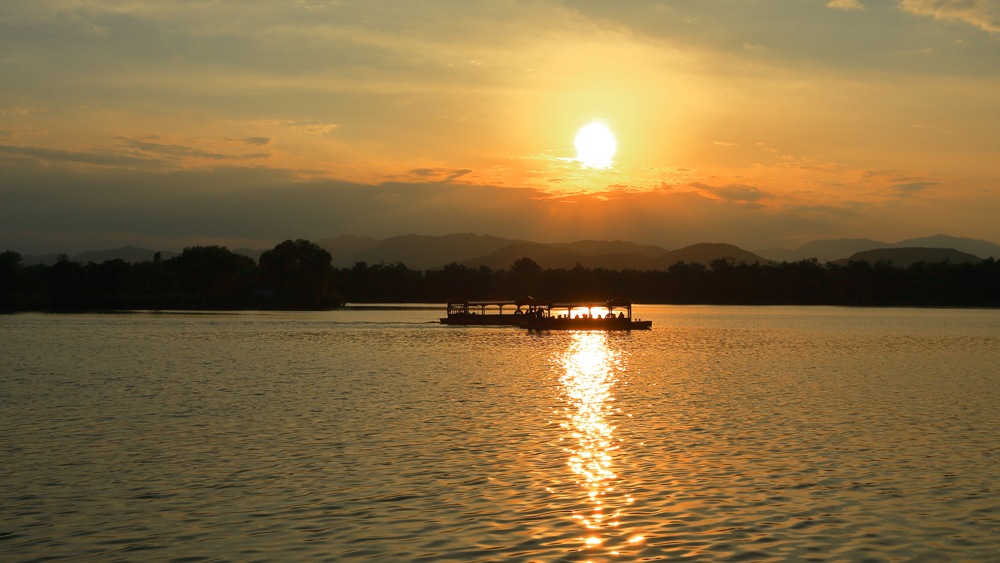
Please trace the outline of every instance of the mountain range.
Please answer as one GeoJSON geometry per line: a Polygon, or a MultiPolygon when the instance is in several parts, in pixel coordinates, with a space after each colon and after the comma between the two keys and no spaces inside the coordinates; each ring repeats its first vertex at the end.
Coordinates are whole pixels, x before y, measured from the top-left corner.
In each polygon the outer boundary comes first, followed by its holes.
{"type": "Polygon", "coordinates": [[[848,258],[833,261],[834,264],[845,265],[852,261],[865,261],[871,264],[882,262],[891,263],[893,267],[906,268],[918,262],[922,262],[930,264],[946,261],[953,264],[962,263],[978,263],[983,261],[980,257],[951,248],[932,248],[911,247],[907,248],[884,248],[868,250],[856,253],[848,258]]]}
{"type": "Polygon", "coordinates": [[[811,241],[797,248],[772,248],[753,251],[758,255],[779,262],[786,261],[791,262],[814,258],[822,262],[839,260],[851,257],[856,253],[871,250],[889,248],[951,248],[984,259],[992,257],[1000,259],[1000,245],[976,239],[955,237],[940,234],[933,236],[903,240],[896,243],[888,243],[865,238],[859,239],[832,239],[811,241]]]}
{"type": "MultiPolygon", "coordinates": [[[[594,248],[589,252],[581,252],[574,246],[582,243],[542,244],[538,243],[512,244],[489,255],[469,260],[460,261],[459,264],[474,268],[486,266],[492,269],[508,268],[517,258],[528,257],[544,268],[559,268],[572,269],[578,264],[587,268],[651,270],[655,269],[664,270],[679,262],[708,264],[718,258],[732,258],[739,261],[766,263],[770,261],[733,245],[710,243],[695,244],[675,251],[667,251],[659,247],[642,247],[638,249],[624,249],[614,252],[600,252],[596,250],[595,241],[581,241],[594,248]]],[[[616,241],[608,244],[620,246],[633,244],[616,241]]]]}
{"type": "MultiPolygon", "coordinates": [[[[905,267],[916,261],[935,262],[947,259],[952,262],[966,262],[991,256],[1000,257],[1000,246],[986,241],[940,235],[891,243],[860,239],[817,240],[792,249],[774,248],[751,252],[730,244],[701,243],[675,250],[625,241],[605,241],[587,240],[564,243],[542,243],[469,233],[458,233],[441,236],[405,235],[380,240],[364,236],[345,235],[314,241],[332,254],[334,267],[351,267],[357,262],[393,264],[399,262],[418,270],[437,269],[453,262],[472,268],[486,266],[492,269],[507,269],[518,258],[529,257],[544,268],[573,268],[578,264],[587,268],[663,270],[678,262],[707,264],[719,258],[731,258],[749,263],[764,263],[818,258],[821,262],[855,260],[892,261],[894,266],[905,267]],[[940,249],[953,249],[955,253],[940,253],[940,249]],[[865,254],[876,249],[887,252],[865,254]]],[[[75,261],[100,263],[106,260],[122,259],[128,262],[139,262],[153,259],[155,251],[127,246],[119,249],[87,252],[71,257],[75,261]]],[[[57,254],[40,256],[24,255],[22,259],[25,265],[56,263],[57,254]]],[[[237,248],[232,251],[258,260],[264,249],[237,248]]],[[[179,253],[163,250],[160,257],[167,259],[179,253]]]]}
{"type": "MultiPolygon", "coordinates": [[[[129,245],[124,247],[117,249],[84,252],[67,258],[71,260],[83,263],[94,262],[99,264],[109,260],[121,259],[130,263],[135,263],[153,260],[157,251],[140,248],[129,245]]],[[[26,266],[41,264],[49,265],[55,264],[60,254],[47,254],[45,255],[22,255],[22,264],[26,266]]],[[[181,253],[170,251],[161,251],[161,259],[168,259],[181,253]]]]}

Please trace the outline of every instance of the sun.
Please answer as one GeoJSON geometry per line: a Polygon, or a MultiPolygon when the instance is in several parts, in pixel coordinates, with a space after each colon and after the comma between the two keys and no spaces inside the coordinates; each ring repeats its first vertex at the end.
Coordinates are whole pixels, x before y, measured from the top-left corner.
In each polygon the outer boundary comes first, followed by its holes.
{"type": "Polygon", "coordinates": [[[607,168],[611,166],[611,159],[615,152],[616,145],[614,137],[610,130],[601,123],[592,123],[582,128],[575,139],[575,144],[578,154],[578,160],[588,167],[601,168],[607,168]]]}

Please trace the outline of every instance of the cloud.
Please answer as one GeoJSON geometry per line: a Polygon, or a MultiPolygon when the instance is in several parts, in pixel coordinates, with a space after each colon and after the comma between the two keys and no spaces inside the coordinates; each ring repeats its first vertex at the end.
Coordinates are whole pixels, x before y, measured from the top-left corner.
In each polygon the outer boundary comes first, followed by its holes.
{"type": "Polygon", "coordinates": [[[40,160],[79,163],[102,166],[133,167],[148,167],[162,164],[163,160],[144,156],[138,156],[110,153],[103,153],[46,148],[41,147],[0,145],[0,155],[10,155],[35,158],[40,160]]]}
{"type": "Polygon", "coordinates": [[[701,191],[726,201],[748,203],[752,203],[771,196],[769,194],[762,191],[756,187],[748,185],[732,184],[721,186],[710,186],[700,182],[693,182],[689,185],[701,191]]]}
{"type": "MultiPolygon", "coordinates": [[[[454,183],[440,180],[467,169],[428,168],[413,176],[422,180],[364,183],[325,179],[298,180],[301,171],[260,166],[232,166],[228,160],[211,169],[171,169],[166,163],[139,161],[140,166],[124,167],[126,155],[102,155],[38,149],[46,157],[118,166],[62,167],[30,158],[19,158],[0,147],[0,251],[7,248],[27,253],[83,251],[109,247],[95,244],[110,232],[121,233],[117,240],[159,240],[158,248],[176,250],[193,240],[222,241],[242,239],[263,241],[258,248],[290,238],[320,239],[341,234],[365,234],[379,238],[412,233],[438,235],[464,231],[547,242],[588,239],[625,240],[674,248],[705,241],[727,242],[749,249],[778,246],[789,237],[883,237],[888,229],[904,237],[927,235],[927,228],[973,238],[995,238],[995,219],[1000,210],[994,200],[971,208],[955,193],[961,182],[947,180],[950,190],[927,190],[918,197],[896,197],[855,201],[845,198],[785,203],[772,190],[745,183],[725,182],[688,184],[651,191],[608,190],[598,194],[555,195],[542,189],[504,187],[472,182],[454,183]]],[[[885,172],[861,188],[868,193],[893,185],[920,192],[920,187],[910,185],[934,180],[885,172]]],[[[826,186],[825,191],[843,193],[851,187],[826,186]]]]}
{"type": "Polygon", "coordinates": [[[257,153],[242,155],[228,155],[180,145],[154,143],[133,139],[124,138],[126,145],[140,150],[144,152],[153,153],[178,158],[199,158],[215,160],[244,160],[265,159],[271,156],[266,153],[257,153]]]}
{"type": "Polygon", "coordinates": [[[423,178],[431,178],[444,176],[446,181],[450,181],[472,173],[474,171],[470,169],[427,168],[417,168],[409,171],[409,174],[423,178]]]}
{"type": "Polygon", "coordinates": [[[11,107],[4,109],[0,109],[0,116],[21,116],[30,114],[35,113],[43,112],[47,110],[40,110],[31,108],[15,107],[11,107]]]}
{"type": "Polygon", "coordinates": [[[262,119],[260,120],[253,120],[248,122],[248,124],[257,127],[264,128],[268,128],[279,127],[292,124],[295,122],[290,120],[270,119],[262,119]]]}
{"type": "Polygon", "coordinates": [[[831,0],[826,7],[848,10],[864,10],[864,6],[856,0],[831,0]]]}
{"type": "Polygon", "coordinates": [[[298,125],[290,126],[291,129],[314,134],[325,134],[337,127],[337,124],[312,124],[308,125],[298,125]]]}
{"type": "Polygon", "coordinates": [[[996,0],[903,0],[900,5],[903,9],[918,15],[928,15],[940,20],[958,20],[967,22],[991,33],[1000,33],[1000,3],[996,0]]]}
{"type": "Polygon", "coordinates": [[[900,183],[892,186],[900,195],[911,195],[933,186],[939,185],[939,182],[929,181],[920,181],[916,182],[900,183]]]}
{"type": "MultiPolygon", "coordinates": [[[[250,161],[270,158],[268,153],[256,153],[240,155],[229,155],[181,145],[156,143],[119,137],[125,142],[116,147],[93,150],[71,150],[32,146],[0,145],[0,155],[8,155],[12,157],[27,157],[52,162],[74,163],[110,167],[135,168],[165,168],[186,159],[206,159],[214,161],[250,161]]],[[[11,136],[8,132],[0,131],[0,137],[11,136]]]]}
{"type": "MultiPolygon", "coordinates": [[[[979,28],[962,23],[946,26],[912,11],[943,18],[988,14],[996,2],[908,0],[897,10],[868,2],[865,15],[830,10],[867,2],[735,1],[673,0],[665,13],[652,12],[649,3],[584,0],[489,2],[482,0],[343,2],[310,12],[301,3],[245,0],[249,9],[233,11],[230,2],[128,0],[33,0],[0,7],[0,51],[6,52],[0,89],[2,144],[61,147],[13,147],[0,154],[0,190],[11,181],[6,164],[66,163],[62,170],[98,174],[96,168],[220,170],[203,188],[215,194],[244,193],[244,183],[274,167],[276,173],[358,181],[357,197],[373,205],[366,188],[409,206],[411,191],[384,189],[379,182],[545,187],[536,197],[607,189],[608,185],[667,185],[691,209],[730,209],[732,221],[754,223],[750,201],[775,212],[797,202],[845,204],[850,200],[934,207],[929,202],[961,192],[969,215],[981,216],[996,198],[995,131],[981,115],[994,115],[997,80],[996,42],[979,28]],[[557,157],[570,155],[574,128],[603,112],[621,139],[616,170],[598,173],[557,157]],[[904,186],[926,180],[873,180],[862,188],[852,184],[854,168],[888,166],[934,174],[959,169],[969,177],[983,177],[978,194],[947,179],[939,189],[904,186]],[[844,162],[843,170],[801,159],[775,164],[792,146],[825,162],[844,162]],[[941,132],[910,129],[917,122],[942,126],[941,132]],[[552,160],[512,160],[536,153],[552,154],[552,160]],[[35,104],[50,108],[48,113],[23,114],[35,104]],[[893,184],[915,194],[903,201],[893,184]],[[139,136],[150,129],[164,135],[159,139],[139,136]],[[934,47],[930,55],[915,55],[917,49],[934,47]],[[247,171],[221,170],[237,164],[247,171]]],[[[320,186],[287,181],[285,192],[320,186]]],[[[467,188],[491,206],[486,187],[467,188]]],[[[398,224],[434,228],[419,217],[398,224]]],[[[845,227],[840,236],[875,236],[845,227]]],[[[298,210],[308,218],[317,195],[298,210]]],[[[870,225],[884,225],[873,211],[867,214],[870,225]]],[[[643,200],[656,210],[664,200],[653,199],[643,200]]],[[[586,229],[595,217],[580,218],[586,229]]]]}
{"type": "MultiPolygon", "coordinates": [[[[262,168],[220,167],[210,170],[177,170],[155,173],[117,168],[98,173],[81,173],[49,166],[27,164],[3,167],[4,181],[0,186],[0,246],[28,253],[75,250],[65,245],[81,245],[96,233],[132,233],[137,240],[148,238],[186,240],[197,238],[280,240],[301,237],[313,240],[341,234],[365,234],[382,237],[411,233],[440,235],[459,231],[543,241],[594,239],[623,239],[675,248],[708,240],[724,240],[748,248],[767,246],[794,226],[828,224],[833,210],[811,208],[803,218],[791,213],[765,211],[691,191],[634,192],[627,190],[561,197],[536,189],[433,181],[368,184],[331,180],[295,181],[296,172],[262,168]],[[39,248],[38,236],[24,233],[65,233],[64,242],[39,248]]],[[[754,197],[753,187],[743,187],[743,198],[754,197]]],[[[714,188],[721,193],[741,187],[714,188]]]]}

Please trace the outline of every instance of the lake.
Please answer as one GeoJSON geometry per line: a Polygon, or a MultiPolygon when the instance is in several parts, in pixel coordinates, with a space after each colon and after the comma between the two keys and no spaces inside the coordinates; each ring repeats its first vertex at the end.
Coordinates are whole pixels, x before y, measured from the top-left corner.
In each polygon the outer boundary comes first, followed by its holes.
{"type": "Polygon", "coordinates": [[[0,561],[150,561],[634,561],[791,562],[1000,561],[1000,310],[636,306],[636,316],[653,320],[652,331],[531,333],[511,327],[449,327],[432,323],[444,310],[355,308],[326,312],[161,313],[0,316],[0,561]]]}

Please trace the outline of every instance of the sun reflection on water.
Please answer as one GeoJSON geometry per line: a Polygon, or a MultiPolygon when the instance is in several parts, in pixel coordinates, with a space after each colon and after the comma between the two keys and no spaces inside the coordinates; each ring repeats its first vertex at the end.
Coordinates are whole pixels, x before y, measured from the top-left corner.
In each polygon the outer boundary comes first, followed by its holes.
{"type": "Polygon", "coordinates": [[[617,479],[614,464],[620,445],[615,438],[611,420],[615,413],[613,388],[624,359],[612,353],[608,346],[607,335],[601,333],[579,332],[573,334],[573,344],[562,359],[565,371],[560,381],[565,398],[570,407],[565,421],[560,425],[569,431],[572,437],[572,445],[565,449],[569,455],[568,466],[580,479],[576,482],[584,489],[589,507],[586,511],[576,511],[572,517],[587,529],[583,540],[585,548],[596,548],[606,542],[606,534],[620,525],[621,507],[635,500],[628,494],[614,494],[617,479]]]}

